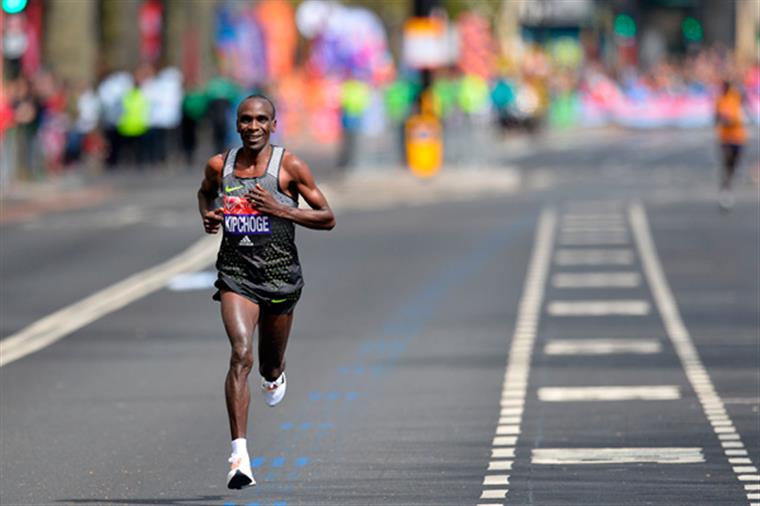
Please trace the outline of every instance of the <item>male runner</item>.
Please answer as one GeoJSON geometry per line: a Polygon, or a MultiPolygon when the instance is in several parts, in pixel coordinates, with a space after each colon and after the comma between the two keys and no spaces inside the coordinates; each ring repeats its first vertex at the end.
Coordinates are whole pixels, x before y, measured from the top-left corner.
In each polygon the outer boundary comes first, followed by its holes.
{"type": "Polygon", "coordinates": [[[726,211],[731,209],[734,204],[734,198],[731,189],[731,184],[742,148],[747,136],[743,119],[743,96],[739,88],[729,80],[725,80],[722,85],[721,92],[717,99],[716,106],[716,121],[722,157],[722,165],[721,188],[719,203],[722,210],[726,211]]]}
{"type": "Polygon", "coordinates": [[[335,219],[326,199],[316,184],[307,164],[281,147],[270,145],[269,138],[276,127],[275,108],[269,99],[261,95],[251,95],[238,106],[236,126],[243,145],[209,159],[198,195],[198,204],[206,233],[215,234],[222,226],[223,237],[216,265],[218,272],[216,300],[221,301],[221,317],[231,345],[231,357],[225,384],[226,401],[232,440],[231,468],[227,477],[228,488],[235,489],[255,485],[246,444],[247,423],[250,394],[247,379],[253,365],[252,341],[255,328],[259,326],[259,371],[262,377],[261,390],[269,407],[282,401],[286,388],[284,355],[293,319],[293,310],[300,296],[303,280],[294,237],[296,224],[315,229],[333,229],[335,219]],[[311,209],[298,209],[299,196],[303,197],[311,209]],[[221,196],[221,206],[214,203],[221,196]]]}

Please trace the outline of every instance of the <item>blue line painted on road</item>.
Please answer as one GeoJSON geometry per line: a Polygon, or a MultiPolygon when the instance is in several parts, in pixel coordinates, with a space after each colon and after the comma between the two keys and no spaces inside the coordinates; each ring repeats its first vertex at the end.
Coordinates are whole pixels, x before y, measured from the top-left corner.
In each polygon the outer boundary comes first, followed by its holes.
{"type": "Polygon", "coordinates": [[[342,375],[362,375],[366,372],[366,367],[362,365],[349,365],[347,366],[341,366],[337,368],[338,373],[342,375]]]}
{"type": "Polygon", "coordinates": [[[254,468],[258,468],[262,466],[265,461],[265,457],[263,457],[259,456],[252,459],[251,460],[251,467],[254,468]]]}
{"type": "MultiPolygon", "coordinates": [[[[331,430],[336,428],[335,423],[331,422],[322,422],[318,423],[312,422],[303,422],[297,423],[288,421],[290,422],[285,422],[280,425],[281,430],[287,431],[295,429],[303,431],[316,430],[331,430]]],[[[358,393],[354,392],[349,392],[345,394],[347,400],[354,400],[358,397],[358,393]]]]}
{"type": "Polygon", "coordinates": [[[311,459],[307,456],[299,456],[294,460],[293,465],[296,467],[304,467],[309,464],[310,460],[311,459]]]}
{"type": "MultiPolygon", "coordinates": [[[[508,241],[510,235],[496,233],[488,241],[479,242],[471,254],[459,257],[455,264],[446,266],[447,270],[440,276],[433,279],[411,295],[387,322],[376,337],[364,340],[358,345],[356,362],[343,364],[336,368],[338,376],[355,375],[377,379],[388,372],[406,352],[410,343],[434,319],[436,306],[446,297],[450,296],[456,286],[486,266],[487,259],[499,252],[501,247],[508,241]]],[[[313,421],[328,418],[344,420],[357,410],[349,408],[350,403],[364,397],[367,392],[361,388],[348,392],[339,391],[346,378],[337,378],[337,390],[309,392],[308,399],[312,401],[335,401],[344,400],[348,402],[335,405],[329,402],[320,404],[326,410],[323,416],[313,416],[310,421],[291,421],[280,424],[281,430],[301,429],[301,433],[309,433],[312,440],[309,450],[314,455],[318,455],[320,443],[325,440],[326,430],[338,428],[335,423],[326,421],[319,422],[313,421]],[[313,428],[325,429],[311,432],[306,432],[313,428]]],[[[288,460],[291,470],[278,476],[294,481],[298,479],[299,473],[292,469],[300,469],[310,465],[312,458],[305,454],[288,460]]],[[[282,450],[271,450],[270,455],[281,455],[272,459],[269,468],[285,468],[286,458],[282,450]]],[[[270,471],[262,475],[262,480],[268,481],[279,474],[270,471]]],[[[278,502],[272,506],[287,506],[285,502],[278,502]]],[[[292,489],[292,485],[286,487],[284,483],[282,488],[292,489]]],[[[259,465],[264,463],[263,458],[259,465]]]]}
{"type": "Polygon", "coordinates": [[[277,502],[272,505],[274,506],[287,506],[287,503],[283,501],[281,502],[277,502]]]}

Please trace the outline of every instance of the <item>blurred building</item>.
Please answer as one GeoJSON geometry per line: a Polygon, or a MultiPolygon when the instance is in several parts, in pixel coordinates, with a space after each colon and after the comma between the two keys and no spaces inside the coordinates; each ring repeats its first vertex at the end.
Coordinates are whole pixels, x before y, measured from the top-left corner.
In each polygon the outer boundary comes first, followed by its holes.
{"type": "Polygon", "coordinates": [[[740,58],[745,64],[758,60],[758,42],[760,35],[760,0],[523,0],[519,1],[503,0],[502,33],[520,37],[524,41],[546,44],[555,39],[566,37],[582,39],[587,56],[598,57],[610,66],[633,64],[646,67],[672,56],[683,56],[705,47],[718,46],[736,50],[740,58]]]}
{"type": "Polygon", "coordinates": [[[4,12],[3,23],[5,74],[23,71],[31,74],[38,65],[45,65],[70,82],[92,82],[109,71],[135,68],[139,63],[147,61],[159,65],[168,64],[180,67],[190,81],[207,79],[214,73],[213,52],[214,12],[220,0],[4,0],[2,5],[11,4],[14,9],[4,12]],[[17,26],[21,26],[24,50],[23,56],[7,51],[9,32],[17,26]],[[19,12],[15,12],[15,5],[23,5],[19,12]]]}
{"type": "MultiPolygon", "coordinates": [[[[71,81],[94,81],[109,70],[135,68],[139,62],[148,61],[157,64],[170,64],[181,69],[189,82],[205,81],[215,73],[214,43],[218,20],[216,13],[220,6],[254,4],[250,0],[2,0],[6,12],[3,21],[3,49],[6,72],[30,71],[40,64],[48,65],[58,74],[71,81]],[[19,9],[20,13],[8,14],[19,9]]],[[[515,39],[545,43],[555,38],[566,37],[582,39],[586,50],[612,64],[622,59],[626,63],[650,65],[667,55],[682,55],[693,49],[719,43],[730,49],[736,49],[743,60],[757,59],[758,27],[760,23],[760,0],[502,0],[498,27],[501,48],[508,48],[515,39]]]]}

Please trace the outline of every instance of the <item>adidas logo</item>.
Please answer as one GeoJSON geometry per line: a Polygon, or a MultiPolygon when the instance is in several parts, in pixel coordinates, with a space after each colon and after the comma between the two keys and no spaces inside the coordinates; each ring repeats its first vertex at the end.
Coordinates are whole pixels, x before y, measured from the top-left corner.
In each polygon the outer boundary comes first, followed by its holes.
{"type": "Polygon", "coordinates": [[[238,246],[253,246],[253,242],[251,240],[248,235],[244,235],[246,236],[243,236],[242,240],[239,241],[238,246]]]}

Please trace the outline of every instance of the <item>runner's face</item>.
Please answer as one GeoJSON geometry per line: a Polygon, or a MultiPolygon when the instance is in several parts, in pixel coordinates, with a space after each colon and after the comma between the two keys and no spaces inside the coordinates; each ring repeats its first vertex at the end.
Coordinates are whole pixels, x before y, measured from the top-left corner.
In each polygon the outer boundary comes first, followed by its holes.
{"type": "Polygon", "coordinates": [[[273,118],[273,112],[271,107],[265,100],[251,99],[242,103],[238,109],[237,120],[237,130],[240,135],[243,146],[249,149],[257,151],[262,149],[268,144],[271,133],[276,130],[276,119],[273,118]]]}

